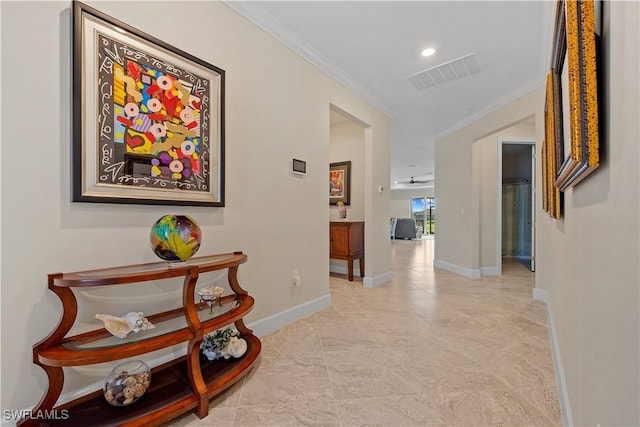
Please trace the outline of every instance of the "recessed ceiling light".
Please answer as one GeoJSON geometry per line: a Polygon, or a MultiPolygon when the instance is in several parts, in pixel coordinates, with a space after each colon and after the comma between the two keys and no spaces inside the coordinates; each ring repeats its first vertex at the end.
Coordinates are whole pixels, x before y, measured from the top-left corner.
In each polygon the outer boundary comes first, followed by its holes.
{"type": "Polygon", "coordinates": [[[428,48],[424,50],[423,49],[422,54],[421,52],[422,56],[427,57],[433,55],[435,53],[435,49],[433,48],[428,48]]]}

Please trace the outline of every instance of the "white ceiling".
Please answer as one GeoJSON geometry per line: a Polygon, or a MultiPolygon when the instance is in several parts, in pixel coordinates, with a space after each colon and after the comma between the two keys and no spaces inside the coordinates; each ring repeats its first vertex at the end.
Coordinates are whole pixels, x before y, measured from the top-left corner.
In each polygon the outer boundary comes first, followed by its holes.
{"type": "Polygon", "coordinates": [[[532,89],[543,84],[548,67],[551,38],[552,1],[424,1],[227,1],[228,5],[236,10],[387,114],[392,119],[391,142],[391,182],[432,177],[434,170],[434,141],[532,89]],[[406,78],[411,75],[473,53],[477,54],[481,72],[418,91],[406,78]],[[427,47],[437,48],[435,55],[425,58],[419,53],[427,47]]]}

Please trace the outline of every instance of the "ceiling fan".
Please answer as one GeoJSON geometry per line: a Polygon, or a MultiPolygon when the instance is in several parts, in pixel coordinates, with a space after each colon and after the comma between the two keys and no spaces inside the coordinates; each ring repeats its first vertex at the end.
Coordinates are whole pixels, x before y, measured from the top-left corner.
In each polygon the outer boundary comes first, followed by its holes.
{"type": "Polygon", "coordinates": [[[399,181],[398,183],[413,184],[420,184],[429,183],[433,181],[432,179],[415,179],[412,176],[410,180],[399,181]]]}

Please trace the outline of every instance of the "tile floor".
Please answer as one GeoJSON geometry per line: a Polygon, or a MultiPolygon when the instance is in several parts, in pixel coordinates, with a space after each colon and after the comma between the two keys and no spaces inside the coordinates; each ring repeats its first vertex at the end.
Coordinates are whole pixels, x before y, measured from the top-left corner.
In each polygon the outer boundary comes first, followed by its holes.
{"type": "Polygon", "coordinates": [[[332,275],[330,279],[331,307],[263,337],[263,352],[252,373],[211,403],[209,416],[201,420],[191,413],[182,417],[167,426],[518,426],[562,426],[544,305],[532,300],[533,274],[518,262],[504,262],[502,276],[471,280],[433,267],[434,240],[424,239],[417,241],[393,241],[393,281],[376,288],[364,288],[360,279],[349,283],[344,276],[332,275]]]}

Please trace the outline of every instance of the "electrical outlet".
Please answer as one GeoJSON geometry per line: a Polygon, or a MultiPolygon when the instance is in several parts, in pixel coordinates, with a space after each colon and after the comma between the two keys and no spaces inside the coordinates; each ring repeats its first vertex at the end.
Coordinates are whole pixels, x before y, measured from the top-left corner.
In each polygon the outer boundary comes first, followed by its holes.
{"type": "Polygon", "coordinates": [[[299,270],[295,269],[294,271],[293,269],[293,286],[297,287],[301,286],[301,279],[300,275],[299,270]]]}

